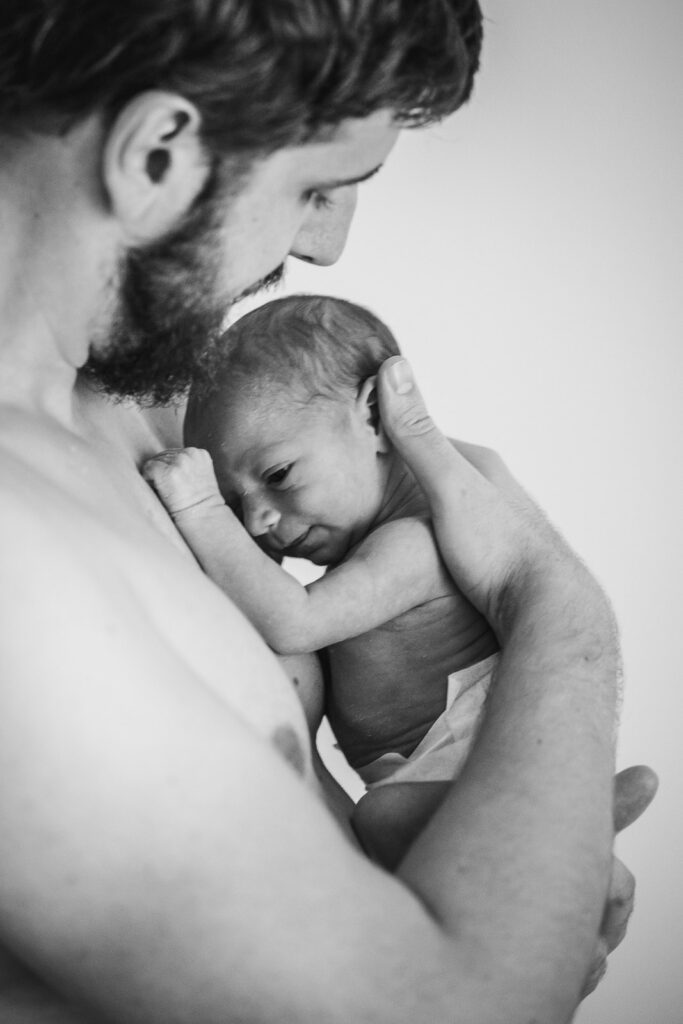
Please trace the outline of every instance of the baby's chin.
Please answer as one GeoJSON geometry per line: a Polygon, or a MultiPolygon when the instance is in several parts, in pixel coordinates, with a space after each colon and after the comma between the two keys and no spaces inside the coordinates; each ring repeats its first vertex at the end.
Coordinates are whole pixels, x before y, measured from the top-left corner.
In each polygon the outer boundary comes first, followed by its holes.
{"type": "Polygon", "coordinates": [[[307,560],[316,565],[322,567],[327,567],[335,565],[342,560],[339,558],[333,559],[321,554],[315,554],[313,555],[307,556],[307,560]]]}
{"type": "Polygon", "coordinates": [[[308,561],[318,566],[332,568],[344,561],[348,555],[351,549],[350,539],[348,538],[343,542],[330,542],[313,551],[306,556],[308,561]]]}
{"type": "Polygon", "coordinates": [[[289,545],[281,547],[266,535],[253,538],[268,556],[280,563],[283,557],[304,560],[321,567],[332,567],[343,561],[347,556],[352,546],[352,534],[342,530],[313,525],[298,538],[289,545]]]}
{"type": "Polygon", "coordinates": [[[294,557],[301,558],[317,566],[331,568],[343,561],[346,556],[348,548],[348,545],[333,544],[328,542],[312,548],[306,551],[288,553],[290,557],[294,557]]]}

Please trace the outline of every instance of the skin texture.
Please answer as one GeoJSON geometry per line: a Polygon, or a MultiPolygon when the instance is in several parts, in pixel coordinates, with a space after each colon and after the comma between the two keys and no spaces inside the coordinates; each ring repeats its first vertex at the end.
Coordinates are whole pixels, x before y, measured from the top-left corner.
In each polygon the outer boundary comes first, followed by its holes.
{"type": "MultiPolygon", "coordinates": [[[[369,400],[374,401],[376,379],[370,379],[355,399],[321,400],[306,405],[269,383],[242,398],[233,394],[224,411],[216,443],[222,496],[209,453],[195,448],[172,448],[152,458],[143,470],[205,571],[241,608],[275,650],[312,651],[362,632],[452,590],[435,548],[432,533],[423,520],[410,518],[408,513],[424,510],[408,498],[401,484],[405,469],[370,413],[369,400]],[[305,588],[246,540],[246,533],[222,497],[238,509],[245,528],[277,557],[287,553],[287,538],[298,537],[316,525],[319,549],[347,560],[305,588]]],[[[444,797],[447,787],[441,783],[391,786],[367,794],[354,811],[353,822],[364,848],[386,867],[395,868],[444,797]]],[[[611,941],[622,935],[634,884],[627,867],[615,860],[610,884],[612,899],[603,919],[603,933],[585,989],[589,992],[603,974],[611,941]]],[[[642,812],[639,794],[646,803],[653,778],[632,769],[621,773],[615,785],[614,827],[617,833],[642,812]]],[[[510,498],[523,501],[536,516],[540,512],[507,473],[482,448],[450,442],[487,474],[491,473],[510,498]]],[[[389,716],[394,702],[404,705],[410,696],[396,689],[397,666],[387,666],[394,690],[385,699],[389,716]]],[[[360,717],[370,715],[369,695],[363,692],[350,696],[353,706],[367,705],[360,717]]]]}
{"type": "MultiPolygon", "coordinates": [[[[234,394],[222,404],[221,423],[207,424],[217,457],[222,496],[209,453],[196,448],[168,449],[142,468],[205,571],[237,605],[277,653],[305,653],[333,645],[328,653],[328,709],[340,747],[351,764],[364,764],[392,750],[409,755],[445,707],[447,674],[496,652],[499,644],[485,621],[455,588],[439,557],[421,491],[374,422],[374,377],[364,383],[357,397],[320,398],[304,403],[282,383],[255,381],[244,395],[234,394]],[[289,553],[334,565],[326,574],[305,588],[259,548],[278,558],[289,553]],[[390,639],[369,632],[394,621],[390,639]],[[241,515],[243,527],[229,504],[241,515]]],[[[364,849],[385,867],[395,868],[449,787],[445,781],[393,786],[367,794],[352,816],[364,849]]]]}
{"type": "MultiPolygon", "coordinates": [[[[377,385],[383,422],[391,440],[415,474],[429,499],[436,522],[440,548],[454,577],[464,586],[466,580],[460,570],[458,524],[454,522],[451,487],[458,478],[451,473],[454,457],[451,447],[430,418],[415,383],[410,366],[404,358],[391,358],[380,368],[377,385]]],[[[585,997],[596,987],[607,969],[607,955],[622,941],[633,906],[635,882],[630,870],[613,855],[607,899],[597,942],[581,995],[585,997]]],[[[613,820],[615,832],[619,832],[636,820],[647,808],[656,795],[658,784],[657,775],[648,766],[634,766],[618,773],[614,779],[613,820]]],[[[530,509],[529,498],[495,453],[469,445],[461,446],[460,453],[478,469],[518,507],[530,509]]],[[[487,607],[486,594],[479,594],[483,607],[487,607]]],[[[539,522],[538,526],[543,530],[548,525],[539,522]]]]}
{"type": "MultiPolygon", "coordinates": [[[[469,766],[392,877],[370,864],[332,815],[314,769],[305,715],[286,674],[249,624],[202,573],[137,469],[163,445],[138,408],[109,402],[76,380],[95,329],[103,333],[116,307],[111,285],[125,251],[163,236],[185,216],[206,182],[206,157],[197,141],[197,116],[180,97],[146,94],[133,100],[107,134],[95,118],[60,137],[30,136],[2,149],[0,461],[3,583],[10,597],[2,617],[0,908],[4,1019],[18,1021],[222,1022],[475,1021],[565,1021],[572,1013],[590,967],[608,886],[612,830],[612,736],[618,663],[610,611],[603,595],[551,531],[538,530],[467,462],[454,455],[433,474],[440,458],[409,445],[435,509],[450,569],[490,614],[505,641],[502,686],[469,766]],[[166,174],[149,176],[150,153],[166,153],[166,174]]],[[[220,286],[228,296],[248,288],[292,252],[325,262],[339,252],[349,224],[343,185],[334,212],[311,209],[309,193],[331,179],[362,177],[384,160],[396,134],[386,117],[346,125],[330,146],[278,153],[263,163],[227,213],[220,286]]]]}

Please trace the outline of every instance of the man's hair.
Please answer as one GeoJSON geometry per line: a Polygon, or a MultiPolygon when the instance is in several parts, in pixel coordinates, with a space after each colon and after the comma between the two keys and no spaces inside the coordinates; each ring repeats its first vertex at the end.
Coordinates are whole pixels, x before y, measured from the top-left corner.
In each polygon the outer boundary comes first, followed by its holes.
{"type": "Polygon", "coordinates": [[[176,91],[195,104],[201,116],[203,141],[214,155],[244,152],[265,153],[321,136],[347,118],[363,118],[383,107],[392,110],[398,122],[409,125],[430,123],[456,110],[469,96],[478,65],[483,21],[477,0],[48,0],[0,0],[0,131],[64,131],[98,110],[109,124],[125,103],[147,89],[176,91]]]}
{"type": "Polygon", "coordinates": [[[284,390],[293,401],[307,403],[312,400],[355,398],[362,383],[376,373],[383,361],[401,353],[392,332],[377,316],[365,307],[338,298],[319,295],[293,295],[266,303],[237,320],[222,336],[217,371],[210,384],[197,385],[191,390],[185,420],[185,443],[209,447],[221,434],[220,424],[234,397],[247,398],[265,393],[277,395],[278,389],[284,390]]]}

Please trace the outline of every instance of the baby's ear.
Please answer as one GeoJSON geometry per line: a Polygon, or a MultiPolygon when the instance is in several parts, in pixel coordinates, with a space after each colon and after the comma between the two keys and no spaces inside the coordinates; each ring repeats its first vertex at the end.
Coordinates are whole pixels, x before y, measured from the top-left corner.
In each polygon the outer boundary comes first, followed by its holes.
{"type": "Polygon", "coordinates": [[[357,405],[361,414],[366,422],[370,425],[376,436],[377,453],[387,453],[390,449],[390,444],[381,422],[376,388],[377,376],[373,375],[365,380],[360,386],[357,399],[357,405]]]}

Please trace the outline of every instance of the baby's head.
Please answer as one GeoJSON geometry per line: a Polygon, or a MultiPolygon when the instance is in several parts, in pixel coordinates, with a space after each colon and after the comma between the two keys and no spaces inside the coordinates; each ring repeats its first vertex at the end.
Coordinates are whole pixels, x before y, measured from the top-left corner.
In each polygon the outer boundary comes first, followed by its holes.
{"type": "Polygon", "coordinates": [[[297,295],[269,302],[241,318],[224,334],[221,367],[210,389],[191,393],[185,423],[185,444],[209,450],[223,496],[241,517],[247,529],[270,553],[305,558],[322,565],[336,564],[368,532],[381,508],[388,471],[389,446],[380,425],[375,394],[375,374],[384,360],[400,351],[389,329],[368,310],[340,299],[322,296],[297,295]]]}

